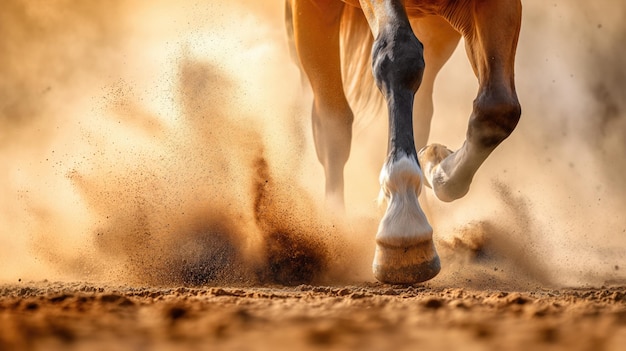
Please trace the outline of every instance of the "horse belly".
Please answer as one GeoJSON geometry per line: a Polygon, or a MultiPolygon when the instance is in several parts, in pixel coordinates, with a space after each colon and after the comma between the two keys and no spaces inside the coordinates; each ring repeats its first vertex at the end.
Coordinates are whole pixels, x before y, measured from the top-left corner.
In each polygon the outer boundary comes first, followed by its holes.
{"type": "MultiPolygon", "coordinates": [[[[446,7],[450,0],[408,0],[405,4],[407,14],[410,18],[421,17],[431,15],[437,15],[441,13],[442,9],[446,7]]],[[[347,4],[354,7],[360,8],[360,0],[340,0],[347,4]]],[[[375,0],[367,0],[371,2],[375,2],[375,0]]]]}

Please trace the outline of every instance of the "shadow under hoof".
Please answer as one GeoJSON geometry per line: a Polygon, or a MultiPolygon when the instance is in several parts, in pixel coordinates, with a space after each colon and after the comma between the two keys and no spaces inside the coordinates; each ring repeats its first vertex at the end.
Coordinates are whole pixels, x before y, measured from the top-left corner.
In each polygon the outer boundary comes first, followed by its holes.
{"type": "Polygon", "coordinates": [[[406,248],[385,246],[386,245],[377,244],[373,265],[373,272],[377,280],[384,283],[395,284],[413,284],[427,281],[435,277],[440,271],[441,267],[439,257],[431,240],[430,242],[406,248]]]}

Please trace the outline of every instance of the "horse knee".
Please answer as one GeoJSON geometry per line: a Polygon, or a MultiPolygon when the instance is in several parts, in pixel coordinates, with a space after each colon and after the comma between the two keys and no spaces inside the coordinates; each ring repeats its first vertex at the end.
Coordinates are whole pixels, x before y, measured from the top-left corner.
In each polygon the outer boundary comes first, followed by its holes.
{"type": "Polygon", "coordinates": [[[473,114],[470,120],[468,131],[468,139],[473,142],[485,148],[494,148],[510,135],[518,124],[521,114],[521,107],[515,94],[505,94],[489,93],[480,95],[474,102],[473,114]]]}
{"type": "Polygon", "coordinates": [[[380,32],[373,45],[372,54],[372,67],[373,73],[377,86],[385,96],[389,96],[392,91],[399,88],[408,89],[414,94],[420,85],[425,65],[423,57],[423,45],[415,36],[411,28],[402,26],[398,29],[394,29],[388,28],[380,32]]]}

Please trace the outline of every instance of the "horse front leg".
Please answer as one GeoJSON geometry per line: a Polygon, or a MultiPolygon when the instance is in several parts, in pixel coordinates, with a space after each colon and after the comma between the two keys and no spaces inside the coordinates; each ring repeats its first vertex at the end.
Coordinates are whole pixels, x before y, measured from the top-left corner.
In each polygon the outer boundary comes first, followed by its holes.
{"type": "Polygon", "coordinates": [[[361,4],[375,37],[372,53],[374,78],[387,103],[389,118],[388,153],[380,175],[381,195],[387,203],[387,209],[380,223],[376,237],[376,250],[373,265],[374,274],[379,281],[398,284],[422,282],[434,277],[440,271],[440,262],[432,240],[433,231],[417,200],[422,186],[422,173],[418,164],[413,131],[412,110],[415,93],[419,88],[424,71],[423,47],[412,31],[402,1],[397,0],[371,1],[362,0],[361,4]]]}
{"type": "Polygon", "coordinates": [[[514,60],[521,20],[521,5],[519,0],[491,0],[477,2],[472,8],[466,9],[471,12],[471,16],[464,16],[465,24],[460,19],[450,18],[451,23],[460,23],[460,28],[465,28],[463,34],[466,40],[466,47],[471,63],[479,81],[479,90],[473,106],[473,111],[470,118],[465,142],[460,149],[454,152],[439,144],[430,145],[419,151],[419,159],[425,172],[426,179],[433,189],[436,196],[443,201],[452,201],[462,197],[468,192],[474,175],[493,150],[512,133],[520,118],[521,110],[514,86],[514,60]]]}

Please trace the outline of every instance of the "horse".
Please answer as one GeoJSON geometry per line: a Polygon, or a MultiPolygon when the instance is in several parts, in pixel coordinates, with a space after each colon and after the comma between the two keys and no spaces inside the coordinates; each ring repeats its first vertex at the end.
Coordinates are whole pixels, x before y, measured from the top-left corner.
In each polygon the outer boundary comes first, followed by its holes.
{"type": "MultiPolygon", "coordinates": [[[[382,197],[387,205],[376,234],[376,248],[372,267],[375,278],[383,283],[400,284],[420,283],[434,278],[442,268],[433,240],[433,230],[417,200],[424,185],[430,187],[438,199],[448,202],[461,198],[468,193],[474,175],[493,150],[513,132],[521,116],[521,107],[516,94],[514,79],[514,63],[521,23],[522,4],[517,0],[286,0],[286,25],[302,70],[308,79],[313,94],[312,129],[317,157],[324,169],[326,200],[344,209],[344,168],[350,153],[354,114],[346,96],[346,64],[368,66],[363,62],[371,62],[371,77],[384,98],[389,120],[387,154],[379,178],[382,197]],[[432,92],[436,76],[458,45],[461,35],[464,39],[467,55],[480,85],[473,105],[464,142],[455,152],[440,144],[427,144],[433,110],[432,92]],[[371,51],[371,56],[366,61],[361,47],[371,51]]],[[[352,68],[352,79],[363,79],[368,76],[358,74],[360,68],[352,68]]]]}

